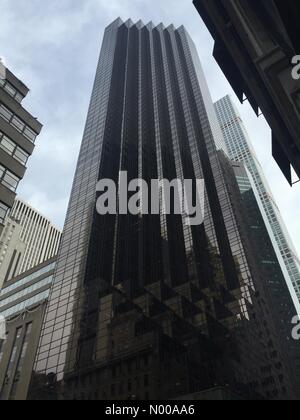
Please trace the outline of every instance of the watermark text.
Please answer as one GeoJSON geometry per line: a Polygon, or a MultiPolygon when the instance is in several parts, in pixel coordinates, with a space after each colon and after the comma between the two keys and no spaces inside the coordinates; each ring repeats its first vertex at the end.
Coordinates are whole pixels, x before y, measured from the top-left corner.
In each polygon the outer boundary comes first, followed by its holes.
{"type": "Polygon", "coordinates": [[[292,58],[292,63],[293,67],[292,72],[292,76],[294,80],[300,80],[300,55],[297,55],[292,58]]]}
{"type": "Polygon", "coordinates": [[[118,186],[112,179],[103,179],[98,182],[96,190],[100,194],[96,204],[96,208],[99,215],[117,215],[115,214],[125,215],[129,214],[134,215],[157,215],[161,214],[168,215],[182,215],[187,226],[199,225],[203,223],[204,217],[205,186],[204,180],[200,179],[193,180],[189,179],[184,180],[176,179],[170,181],[166,179],[161,180],[157,179],[151,180],[151,186],[144,179],[134,179],[128,182],[128,174],[125,170],[119,173],[119,179],[118,186]]]}
{"type": "Polygon", "coordinates": [[[297,341],[300,340],[300,318],[299,316],[295,316],[292,321],[292,325],[294,325],[294,328],[292,330],[292,338],[297,341]]]}

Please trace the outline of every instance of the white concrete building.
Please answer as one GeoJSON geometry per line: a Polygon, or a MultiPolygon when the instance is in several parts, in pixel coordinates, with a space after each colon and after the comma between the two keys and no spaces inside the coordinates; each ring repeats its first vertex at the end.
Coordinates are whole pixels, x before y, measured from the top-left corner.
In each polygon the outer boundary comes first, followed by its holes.
{"type": "Polygon", "coordinates": [[[17,199],[9,216],[6,220],[4,229],[0,238],[0,289],[3,283],[16,276],[24,272],[49,259],[57,254],[61,236],[61,231],[54,226],[51,221],[42,215],[24,201],[17,199]]]}

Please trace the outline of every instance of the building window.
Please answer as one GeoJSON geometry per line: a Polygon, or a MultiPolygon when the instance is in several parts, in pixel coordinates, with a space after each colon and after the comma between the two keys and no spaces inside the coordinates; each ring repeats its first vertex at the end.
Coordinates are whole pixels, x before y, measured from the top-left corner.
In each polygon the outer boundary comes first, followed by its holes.
{"type": "Polygon", "coordinates": [[[11,122],[10,121],[13,115],[13,113],[11,112],[5,107],[1,104],[0,107],[0,113],[1,117],[7,121],[7,122],[11,122]]]}
{"type": "Polygon", "coordinates": [[[16,333],[14,339],[12,350],[10,356],[9,362],[7,368],[6,374],[5,375],[5,379],[1,393],[2,392],[3,394],[4,387],[8,385],[11,377],[15,362],[17,353],[18,345],[22,332],[23,327],[19,327],[16,331],[16,333]]]}
{"type": "Polygon", "coordinates": [[[0,145],[1,149],[18,161],[20,163],[25,166],[27,162],[30,155],[26,152],[13,141],[2,133],[1,131],[0,133],[0,145]]]}
{"type": "Polygon", "coordinates": [[[22,286],[36,279],[44,274],[54,270],[55,266],[56,263],[51,263],[53,264],[48,265],[37,271],[23,278],[16,283],[13,284],[2,289],[0,293],[0,297],[1,297],[22,286]]]}
{"type": "Polygon", "coordinates": [[[0,182],[6,187],[12,191],[15,192],[20,181],[20,179],[15,175],[7,169],[1,165],[0,166],[0,182]]]}
{"type": "Polygon", "coordinates": [[[0,146],[1,144],[1,148],[9,154],[12,155],[15,149],[16,145],[16,144],[4,135],[2,134],[4,133],[0,133],[1,141],[0,146]]]}
{"type": "Polygon", "coordinates": [[[21,103],[24,98],[24,96],[18,92],[17,93],[14,99],[18,102],[21,103]]]}
{"type": "Polygon", "coordinates": [[[7,81],[3,79],[0,79],[0,87],[1,87],[13,98],[19,103],[21,103],[24,98],[24,96],[19,92],[7,81]]]}
{"type": "Polygon", "coordinates": [[[51,284],[53,280],[53,276],[50,276],[26,288],[22,288],[19,292],[15,293],[7,298],[5,299],[0,300],[0,309],[8,305],[37,291],[51,284]]]}
{"type": "MultiPolygon", "coordinates": [[[[0,340],[0,364],[2,359],[4,352],[5,340],[0,340]]],[[[6,332],[6,335],[8,335],[8,332],[6,332]]]]}
{"type": "Polygon", "coordinates": [[[49,298],[50,291],[49,289],[36,295],[31,298],[24,301],[19,304],[12,307],[2,312],[1,311],[1,315],[7,318],[17,314],[17,313],[22,312],[31,307],[35,305],[41,304],[43,302],[49,298]]]}
{"type": "Polygon", "coordinates": [[[24,362],[27,352],[30,336],[32,329],[32,323],[28,323],[30,324],[27,324],[20,352],[20,354],[15,373],[14,378],[13,385],[10,394],[10,398],[13,398],[16,394],[18,382],[20,381],[21,374],[24,362]]]}
{"type": "Polygon", "coordinates": [[[11,124],[12,125],[20,132],[22,133],[25,128],[25,124],[17,117],[14,115],[12,119],[11,124]]]}
{"type": "Polygon", "coordinates": [[[0,223],[4,225],[5,219],[9,211],[9,207],[4,204],[1,201],[0,203],[0,223]]]}
{"type": "Polygon", "coordinates": [[[7,83],[4,88],[5,91],[10,94],[10,96],[14,97],[16,95],[16,91],[11,85],[7,83]]]}
{"type": "Polygon", "coordinates": [[[2,104],[0,104],[0,116],[4,119],[18,131],[22,134],[30,141],[34,143],[37,136],[37,134],[31,129],[20,119],[12,112],[2,104]]]}
{"type": "Polygon", "coordinates": [[[16,160],[20,163],[25,166],[28,160],[29,156],[29,154],[19,147],[17,147],[13,156],[16,160]]]}
{"type": "Polygon", "coordinates": [[[35,132],[28,127],[25,127],[24,133],[23,133],[25,137],[26,137],[32,142],[34,142],[37,136],[35,132]]]}

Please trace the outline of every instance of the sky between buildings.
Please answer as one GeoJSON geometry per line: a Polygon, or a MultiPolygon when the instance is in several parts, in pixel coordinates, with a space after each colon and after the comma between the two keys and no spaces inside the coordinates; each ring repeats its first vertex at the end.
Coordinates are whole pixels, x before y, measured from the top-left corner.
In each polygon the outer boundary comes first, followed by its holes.
{"type": "Polygon", "coordinates": [[[185,25],[196,44],[213,98],[216,101],[230,92],[236,102],[280,209],[299,254],[300,248],[300,222],[298,205],[300,196],[300,184],[291,189],[271,157],[271,132],[263,117],[257,118],[248,103],[241,106],[212,56],[213,40],[190,0],[52,0],[48,2],[37,0],[1,0],[0,55],[4,57],[7,65],[32,90],[24,102],[24,106],[45,125],[38,139],[36,149],[28,165],[28,171],[19,188],[19,195],[48,217],[58,226],[63,226],[67,206],[85,122],[95,72],[105,27],[119,16],[123,19],[142,20],[147,23],[151,20],[156,24],[163,22],[166,26],[172,23],[176,26],[185,25]]]}

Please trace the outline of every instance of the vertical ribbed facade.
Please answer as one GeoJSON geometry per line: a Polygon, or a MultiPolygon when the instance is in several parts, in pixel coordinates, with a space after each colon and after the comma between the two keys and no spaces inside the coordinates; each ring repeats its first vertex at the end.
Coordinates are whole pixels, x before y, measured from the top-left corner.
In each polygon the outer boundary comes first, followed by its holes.
{"type": "Polygon", "coordinates": [[[230,159],[243,162],[247,167],[251,174],[257,188],[261,202],[265,211],[279,250],[282,257],[288,274],[286,279],[289,287],[293,287],[300,301],[300,265],[299,258],[291,239],[269,186],[251,143],[247,132],[239,114],[230,97],[227,96],[216,102],[215,107],[218,119],[221,126],[230,159]]]}
{"type": "Polygon", "coordinates": [[[12,278],[57,255],[61,237],[61,232],[46,218],[25,202],[17,198],[10,214],[5,223],[5,227],[1,237],[0,250],[0,283],[7,281],[12,278]]]}
{"type": "MultiPolygon", "coordinates": [[[[283,375],[286,388],[282,390],[275,374],[272,382],[263,382],[260,369],[269,363],[263,347],[271,336],[276,344],[275,327],[269,315],[267,303],[261,297],[264,293],[242,240],[223,173],[217,149],[226,149],[195,47],[185,29],[129,21],[125,23],[118,19],[106,29],[65,224],[52,291],[46,314],[32,381],[31,399],[47,397],[62,399],[166,399],[230,384],[231,393],[265,396],[274,392],[283,397],[289,393],[289,378],[283,375]],[[99,179],[111,179],[118,185],[121,170],[128,172],[128,182],[140,177],[150,185],[152,179],[205,179],[205,222],[197,227],[184,224],[184,215],[122,214],[100,216],[96,212],[96,186],[99,179]],[[268,327],[262,327],[260,340],[252,315],[254,311],[268,327]]],[[[271,364],[271,372],[280,359],[283,370],[285,363],[279,349],[271,364]]]]}

